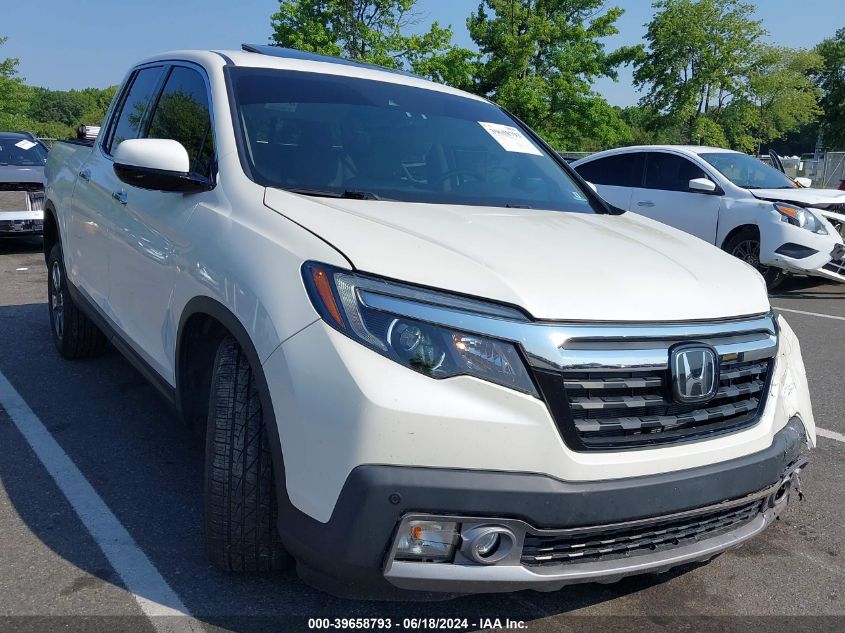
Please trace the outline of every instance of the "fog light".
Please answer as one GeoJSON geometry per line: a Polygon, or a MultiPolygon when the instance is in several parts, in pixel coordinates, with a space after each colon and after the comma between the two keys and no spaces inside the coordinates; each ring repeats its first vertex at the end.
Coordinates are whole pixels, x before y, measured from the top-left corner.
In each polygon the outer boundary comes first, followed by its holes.
{"type": "Polygon", "coordinates": [[[491,532],[479,537],[474,545],[475,551],[477,554],[483,558],[493,553],[500,542],[500,538],[499,534],[495,532],[491,532]]]}
{"type": "Polygon", "coordinates": [[[459,539],[460,527],[457,522],[413,520],[402,524],[397,542],[395,560],[406,560],[440,562],[446,561],[451,559],[459,539]]]}
{"type": "Polygon", "coordinates": [[[502,526],[488,526],[470,529],[464,536],[464,543],[462,547],[462,553],[475,562],[484,565],[490,565],[500,562],[511,554],[516,544],[516,538],[511,530],[502,526]]]}

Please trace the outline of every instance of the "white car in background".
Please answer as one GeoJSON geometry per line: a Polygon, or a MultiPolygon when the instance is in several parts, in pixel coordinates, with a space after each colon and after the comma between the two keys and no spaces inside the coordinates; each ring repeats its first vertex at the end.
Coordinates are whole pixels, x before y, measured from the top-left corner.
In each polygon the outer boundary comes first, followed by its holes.
{"type": "Polygon", "coordinates": [[[586,180],[594,185],[603,198],[618,208],[633,211],[685,231],[718,246],[758,268],[772,290],[788,273],[811,275],[845,282],[845,248],[841,235],[845,221],[845,192],[800,188],[793,180],[754,157],[730,150],[703,146],[636,146],[601,152],[575,162],[571,165],[586,180]]]}

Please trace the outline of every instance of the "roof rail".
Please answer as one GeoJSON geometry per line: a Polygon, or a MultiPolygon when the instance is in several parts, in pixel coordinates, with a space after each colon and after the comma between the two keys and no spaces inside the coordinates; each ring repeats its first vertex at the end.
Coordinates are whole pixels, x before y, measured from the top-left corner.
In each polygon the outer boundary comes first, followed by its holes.
{"type": "Polygon", "coordinates": [[[272,45],[264,45],[242,44],[242,49],[247,52],[289,59],[296,59],[310,61],[316,61],[376,70],[421,79],[423,78],[412,73],[378,65],[355,61],[339,57],[325,55],[272,45]]]}

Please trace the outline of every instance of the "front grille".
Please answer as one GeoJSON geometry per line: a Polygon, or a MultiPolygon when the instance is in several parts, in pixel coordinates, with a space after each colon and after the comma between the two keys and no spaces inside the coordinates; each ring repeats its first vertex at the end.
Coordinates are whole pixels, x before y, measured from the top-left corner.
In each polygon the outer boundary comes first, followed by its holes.
{"type": "Polygon", "coordinates": [[[704,439],[750,427],[758,421],[765,406],[777,343],[773,321],[768,321],[765,331],[728,332],[699,339],[673,337],[657,328],[653,339],[606,338],[570,339],[562,348],[563,362],[559,369],[535,368],[534,375],[564,440],[572,450],[589,451],[631,449],[704,439]],[[703,403],[680,403],[674,399],[669,359],[673,346],[688,343],[699,343],[713,347],[719,357],[718,387],[713,398],[703,403]]]}
{"type": "Polygon", "coordinates": [[[35,183],[0,183],[0,211],[44,211],[45,192],[42,185],[35,183]]]}
{"type": "Polygon", "coordinates": [[[763,502],[759,499],[741,505],[687,517],[659,519],[646,525],[606,528],[598,527],[594,530],[574,536],[560,536],[526,535],[521,560],[522,564],[532,567],[573,564],[620,559],[653,552],[673,549],[735,530],[750,522],[761,512],[763,502]]]}
{"type": "Polygon", "coordinates": [[[840,259],[836,260],[832,260],[822,268],[825,270],[836,274],[845,276],[845,259],[840,259]]]}
{"type": "Polygon", "coordinates": [[[43,192],[33,192],[29,194],[30,207],[29,207],[31,211],[44,211],[45,196],[43,192]]]}
{"type": "Polygon", "coordinates": [[[597,372],[567,372],[563,374],[563,383],[568,397],[573,423],[580,440],[588,448],[594,449],[637,446],[678,440],[688,436],[735,430],[755,420],[760,410],[768,380],[770,361],[722,363],[719,388],[714,398],[705,404],[680,404],[673,402],[668,371],[664,370],[627,373],[625,377],[597,372]]]}
{"type": "Polygon", "coordinates": [[[24,191],[0,191],[0,211],[23,211],[28,210],[28,194],[24,191]]]}

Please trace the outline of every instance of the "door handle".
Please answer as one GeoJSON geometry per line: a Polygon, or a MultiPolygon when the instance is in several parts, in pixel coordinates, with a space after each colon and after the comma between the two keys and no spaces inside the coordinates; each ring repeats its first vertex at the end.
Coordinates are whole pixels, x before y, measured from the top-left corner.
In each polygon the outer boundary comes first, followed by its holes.
{"type": "Polygon", "coordinates": [[[89,169],[84,169],[78,173],[79,177],[86,181],[90,181],[91,175],[91,173],[89,169]]]}
{"type": "Polygon", "coordinates": [[[126,205],[128,201],[128,196],[124,190],[119,190],[121,191],[116,191],[112,193],[112,198],[118,202],[122,205],[126,205]]]}
{"type": "Polygon", "coordinates": [[[652,201],[640,201],[636,204],[641,207],[654,207],[655,203],[652,201]]]}

